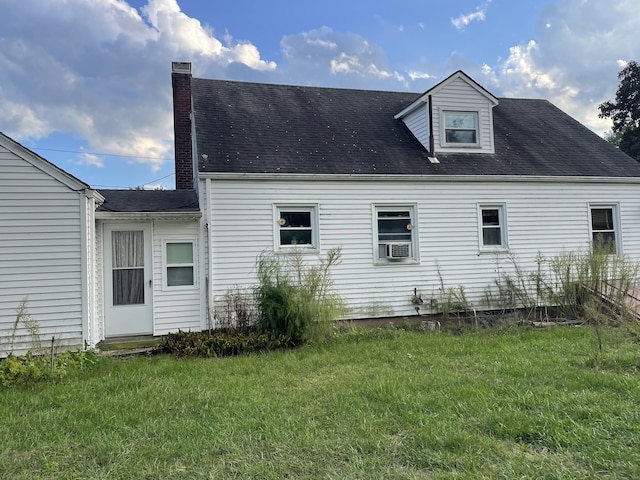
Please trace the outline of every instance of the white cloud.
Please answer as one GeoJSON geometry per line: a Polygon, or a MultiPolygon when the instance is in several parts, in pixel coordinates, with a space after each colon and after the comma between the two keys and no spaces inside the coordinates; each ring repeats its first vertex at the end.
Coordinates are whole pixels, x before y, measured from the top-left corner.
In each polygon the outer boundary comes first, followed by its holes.
{"type": "Polygon", "coordinates": [[[640,23],[640,11],[635,3],[627,0],[612,0],[608,2],[587,2],[580,0],[558,0],[545,10],[539,21],[540,28],[537,33],[537,39],[511,48],[509,57],[497,69],[503,94],[510,96],[546,98],[597,132],[602,133],[609,129],[611,124],[609,120],[598,118],[599,104],[614,97],[617,86],[617,74],[626,60],[618,60],[640,58],[640,44],[635,41],[640,23]]]}
{"type": "MultiPolygon", "coordinates": [[[[264,60],[255,46],[245,41],[235,41],[229,36],[223,44],[209,28],[182,12],[176,0],[149,0],[140,13],[123,0],[66,0],[63,5],[45,0],[23,0],[4,3],[0,26],[0,119],[0,129],[19,141],[43,139],[53,133],[72,134],[86,142],[88,150],[116,154],[136,156],[132,161],[149,165],[154,173],[172,156],[173,126],[171,103],[170,66],[172,60],[193,60],[196,68],[223,71],[233,65],[242,65],[250,71],[267,72],[277,70],[276,62],[264,60]]],[[[81,154],[76,162],[97,166],[108,161],[81,154]]]]}
{"type": "Polygon", "coordinates": [[[79,156],[78,164],[79,163],[83,165],[87,165],[100,168],[104,167],[104,162],[103,158],[95,154],[89,153],[82,153],[79,156]]]}
{"type": "Polygon", "coordinates": [[[343,86],[355,87],[364,86],[370,87],[377,82],[392,82],[396,89],[399,86],[406,87],[407,83],[403,75],[397,71],[389,68],[386,54],[380,46],[373,44],[357,34],[335,32],[327,26],[297,34],[285,36],[281,42],[284,54],[288,61],[288,79],[295,79],[297,75],[302,75],[307,82],[310,78],[324,78],[327,84],[333,82],[343,86]],[[334,75],[333,79],[326,77],[327,73],[334,75]]]}
{"type": "Polygon", "coordinates": [[[409,77],[412,81],[419,80],[425,80],[435,78],[434,76],[428,73],[424,72],[414,71],[410,71],[408,75],[409,77]]]}
{"type": "Polygon", "coordinates": [[[492,0],[488,0],[488,1],[481,5],[476,8],[476,11],[469,14],[462,14],[455,18],[451,18],[451,23],[456,29],[460,31],[464,30],[467,25],[474,21],[484,21],[486,18],[486,14],[489,6],[492,0]]]}

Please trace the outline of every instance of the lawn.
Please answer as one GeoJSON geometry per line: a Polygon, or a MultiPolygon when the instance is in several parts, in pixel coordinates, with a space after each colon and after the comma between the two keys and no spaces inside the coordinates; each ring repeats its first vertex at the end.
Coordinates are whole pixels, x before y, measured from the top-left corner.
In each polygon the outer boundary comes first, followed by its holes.
{"type": "Polygon", "coordinates": [[[293,350],[237,358],[177,360],[168,356],[119,359],[105,358],[93,369],[58,382],[0,389],[0,477],[10,479],[67,478],[71,479],[330,478],[340,479],[523,478],[640,478],[640,351],[636,342],[616,330],[605,331],[604,361],[597,367],[593,365],[595,334],[586,327],[560,328],[544,330],[514,329],[503,333],[481,332],[458,335],[382,329],[340,335],[327,343],[293,350]]]}

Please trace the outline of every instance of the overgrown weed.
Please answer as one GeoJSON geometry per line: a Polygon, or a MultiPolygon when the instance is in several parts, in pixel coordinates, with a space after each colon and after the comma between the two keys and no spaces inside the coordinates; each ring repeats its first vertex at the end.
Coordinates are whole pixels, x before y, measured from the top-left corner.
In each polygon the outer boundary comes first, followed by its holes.
{"type": "Polygon", "coordinates": [[[298,248],[287,254],[279,254],[268,251],[261,253],[257,261],[257,270],[258,284],[255,289],[256,302],[259,308],[258,328],[264,331],[286,336],[295,344],[323,337],[330,332],[332,322],[344,312],[344,303],[339,295],[331,289],[333,284],[330,274],[330,269],[340,263],[341,248],[329,249],[324,256],[320,256],[316,264],[310,265],[306,262],[303,254],[298,248]]]}

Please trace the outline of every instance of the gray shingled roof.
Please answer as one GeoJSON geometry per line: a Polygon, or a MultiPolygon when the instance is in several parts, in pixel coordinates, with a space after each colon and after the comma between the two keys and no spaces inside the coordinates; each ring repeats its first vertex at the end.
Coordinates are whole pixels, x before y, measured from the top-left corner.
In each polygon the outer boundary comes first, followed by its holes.
{"type": "Polygon", "coordinates": [[[159,213],[199,212],[199,204],[197,194],[194,190],[97,190],[105,198],[105,202],[96,210],[100,212],[134,212],[159,213]]]}
{"type": "Polygon", "coordinates": [[[350,174],[469,175],[583,176],[640,177],[640,164],[632,159],[545,100],[500,98],[494,114],[495,154],[437,154],[440,164],[431,164],[425,149],[395,115],[418,98],[420,94],[249,83],[192,78],[198,156],[207,155],[207,159],[199,158],[199,172],[252,173],[350,174]]]}

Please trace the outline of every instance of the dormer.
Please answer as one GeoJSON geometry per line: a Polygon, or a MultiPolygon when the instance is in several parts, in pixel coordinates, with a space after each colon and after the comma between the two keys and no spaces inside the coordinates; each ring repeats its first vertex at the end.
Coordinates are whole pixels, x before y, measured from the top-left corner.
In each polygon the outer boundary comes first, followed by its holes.
{"type": "Polygon", "coordinates": [[[494,153],[493,109],[498,103],[498,99],[463,72],[459,70],[427,91],[411,104],[394,117],[402,120],[409,129],[428,151],[433,159],[440,153],[494,153]]]}

